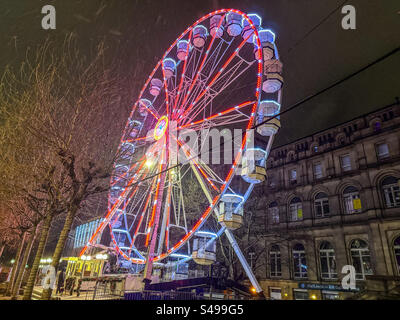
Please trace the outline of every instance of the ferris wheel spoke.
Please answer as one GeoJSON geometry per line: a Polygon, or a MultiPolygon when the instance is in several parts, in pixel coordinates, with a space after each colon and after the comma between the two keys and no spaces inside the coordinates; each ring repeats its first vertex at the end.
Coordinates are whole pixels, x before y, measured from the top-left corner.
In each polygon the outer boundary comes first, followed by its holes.
{"type": "MultiPolygon", "coordinates": [[[[140,172],[146,162],[146,154],[144,154],[141,158],[130,167],[125,173],[120,176],[116,178],[116,180],[111,182],[111,186],[113,186],[120,181],[126,177],[139,165],[139,169],[138,170],[134,172],[133,177],[140,172]]],[[[151,145],[153,146],[150,146],[149,152],[153,152],[154,148],[155,148],[155,144],[151,145]]]]}
{"type": "MultiPolygon", "coordinates": [[[[119,212],[114,219],[113,222],[110,223],[112,227],[114,225],[116,221],[120,218],[123,213],[131,200],[135,198],[140,187],[140,184],[138,184],[134,190],[128,194],[124,201],[123,206],[120,210],[119,212]]],[[[147,173],[148,173],[148,170],[146,170],[142,173],[144,174],[139,177],[141,178],[145,178],[147,173]]]]}
{"type": "MultiPolygon", "coordinates": [[[[187,92],[191,85],[193,74],[195,74],[195,71],[200,63],[200,59],[203,51],[205,49],[199,50],[200,49],[194,47],[188,55],[187,61],[187,65],[185,70],[185,74],[182,73],[182,74],[184,81],[183,86],[180,91],[179,99],[177,99],[177,104],[181,105],[180,106],[178,111],[180,112],[182,105],[181,99],[185,99],[187,92]]],[[[188,42],[190,42],[191,37],[189,37],[188,42]]]]}
{"type": "MultiPolygon", "coordinates": [[[[182,88],[184,81],[188,59],[190,49],[190,45],[188,45],[186,51],[184,61],[183,69],[182,71],[180,83],[178,88],[177,95],[175,99],[175,101],[173,109],[172,118],[173,118],[176,112],[177,105],[179,100],[182,88]]],[[[189,39],[191,39],[193,31],[193,29],[191,29],[191,31],[189,33],[189,39]]]]}
{"type": "Polygon", "coordinates": [[[186,123],[191,122],[198,116],[201,111],[205,109],[213,102],[214,98],[222,94],[226,88],[228,88],[232,83],[246,72],[250,68],[252,64],[246,65],[248,66],[239,71],[240,66],[243,64],[240,60],[237,64],[236,64],[228,71],[221,77],[220,77],[218,82],[220,86],[217,90],[210,88],[208,93],[205,95],[203,100],[197,104],[197,107],[191,110],[186,117],[186,120],[183,120],[182,123],[186,123]],[[221,81],[224,80],[224,82],[221,81]]]}
{"type": "Polygon", "coordinates": [[[229,64],[236,56],[240,50],[251,36],[252,36],[254,32],[251,32],[240,44],[234,52],[226,61],[223,65],[222,67],[217,73],[207,86],[206,88],[186,110],[179,118],[185,119],[185,116],[193,107],[206,93],[209,89],[218,79],[225,69],[229,64]]]}
{"type": "MultiPolygon", "coordinates": [[[[205,89],[206,85],[205,85],[211,78],[211,76],[215,71],[217,67],[221,62],[233,42],[233,38],[228,42],[220,38],[218,43],[206,62],[203,69],[205,68],[209,70],[206,75],[202,72],[198,72],[198,76],[202,78],[202,79],[191,92],[188,98],[182,106],[179,114],[181,114],[187,104],[191,104],[201,91],[205,89]],[[226,44],[225,49],[221,50],[224,44],[226,44]]],[[[192,80],[189,79],[189,88],[191,85],[192,80]]]]}
{"type": "MultiPolygon", "coordinates": [[[[134,198],[131,198],[128,200],[134,204],[128,204],[130,205],[126,213],[127,214],[135,217],[133,221],[132,220],[132,225],[136,222],[136,219],[138,215],[136,212],[140,211],[140,209],[144,201],[144,199],[147,194],[150,190],[152,186],[152,182],[146,185],[143,183],[139,184],[140,187],[142,187],[139,193],[138,191],[134,198]]],[[[132,226],[128,229],[131,230],[132,226]]],[[[151,175],[149,178],[151,179],[151,175]]],[[[144,177],[142,180],[145,179],[144,177]]]]}
{"type": "Polygon", "coordinates": [[[219,192],[219,190],[211,180],[206,173],[200,166],[197,160],[195,159],[199,156],[192,152],[191,148],[184,143],[183,143],[177,138],[173,135],[172,136],[177,142],[180,146],[183,149],[188,161],[196,166],[196,167],[210,185],[215,191],[219,192]]]}
{"type": "Polygon", "coordinates": [[[161,65],[163,77],[164,89],[165,95],[166,113],[168,117],[170,116],[169,111],[169,93],[167,81],[165,70],[164,61],[162,61],[161,65]]]}
{"type": "MultiPolygon", "coordinates": [[[[187,101],[188,96],[192,90],[195,85],[200,74],[206,61],[211,48],[212,48],[213,45],[217,35],[217,33],[215,33],[212,37],[201,63],[192,82],[191,86],[190,86],[182,103],[182,105],[185,105],[186,99],[187,101]]],[[[218,30],[220,28],[225,18],[225,14],[221,16],[218,26],[218,30]]]]}
{"type": "Polygon", "coordinates": [[[147,247],[149,244],[151,233],[151,231],[153,228],[156,216],[156,213],[157,207],[161,206],[161,204],[157,202],[162,201],[162,192],[163,186],[161,186],[161,183],[164,178],[166,173],[162,173],[163,163],[165,159],[166,148],[164,147],[161,154],[161,160],[159,164],[158,171],[159,172],[158,176],[156,189],[154,199],[151,216],[146,233],[146,239],[145,246],[147,247]],[[159,195],[161,192],[161,199],[159,199],[159,195]]]}
{"type": "Polygon", "coordinates": [[[159,120],[159,115],[156,114],[152,109],[147,106],[140,100],[139,99],[139,104],[145,108],[156,120],[159,120]]]}
{"type": "MultiPolygon", "coordinates": [[[[132,202],[135,203],[135,206],[130,208],[130,210],[133,210],[136,206],[140,205],[140,198],[138,201],[137,198],[139,193],[138,192],[139,190],[142,186],[143,185],[139,182],[133,192],[128,191],[126,195],[124,196],[123,201],[123,206],[116,212],[120,211],[119,212],[112,223],[111,221],[110,224],[112,227],[115,223],[121,216],[123,213],[126,217],[126,209],[128,205],[132,202]]],[[[146,168],[141,175],[139,175],[138,179],[145,179],[147,174],[150,171],[146,168]]],[[[126,228],[129,229],[128,225],[126,225],[126,228]]]]}
{"type": "Polygon", "coordinates": [[[139,231],[142,225],[142,224],[144,217],[145,216],[149,206],[150,200],[152,196],[152,192],[154,188],[153,188],[155,184],[156,178],[153,178],[153,182],[148,189],[148,192],[144,206],[142,210],[140,210],[141,212],[139,220],[134,233],[132,237],[132,241],[130,247],[130,251],[133,247],[139,231]]]}
{"type": "Polygon", "coordinates": [[[208,122],[212,120],[215,120],[221,117],[229,114],[246,107],[255,103],[257,101],[247,101],[237,106],[227,109],[226,110],[213,115],[203,119],[183,125],[178,127],[177,130],[179,130],[187,128],[193,129],[194,126],[200,125],[206,122],[208,122]]]}
{"type": "Polygon", "coordinates": [[[167,195],[165,200],[165,204],[163,216],[162,223],[160,231],[160,237],[158,245],[157,254],[158,256],[162,251],[162,249],[164,245],[164,240],[165,242],[165,246],[168,251],[169,225],[170,210],[171,200],[171,195],[173,183],[172,185],[171,180],[171,172],[168,172],[167,175],[169,181],[168,186],[167,195]]]}
{"type": "MultiPolygon", "coordinates": [[[[135,182],[136,176],[133,176],[128,183],[128,184],[123,190],[120,195],[118,199],[112,206],[108,211],[104,219],[100,224],[96,230],[92,235],[88,242],[85,246],[80,253],[80,256],[84,254],[88,247],[88,246],[92,244],[94,240],[100,232],[103,232],[104,228],[108,225],[115,214],[116,214],[117,210],[121,205],[125,196],[129,191],[132,187],[131,185],[135,182]]],[[[140,166],[138,170],[139,172],[143,167],[145,163],[144,161],[143,161],[140,166]]]]}

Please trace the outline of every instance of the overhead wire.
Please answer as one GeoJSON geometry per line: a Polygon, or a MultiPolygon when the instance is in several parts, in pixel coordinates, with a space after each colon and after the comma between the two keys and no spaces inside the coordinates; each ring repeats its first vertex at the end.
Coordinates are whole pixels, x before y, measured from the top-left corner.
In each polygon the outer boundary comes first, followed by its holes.
{"type": "MultiPolygon", "coordinates": [[[[389,52],[370,63],[354,72],[345,77],[341,79],[336,81],[327,87],[319,91],[304,98],[298,102],[292,105],[286,109],[270,117],[266,120],[255,125],[250,129],[255,129],[261,126],[270,122],[274,119],[291,111],[299,107],[305,103],[318,96],[335,87],[352,78],[382,61],[397,53],[400,49],[400,47],[397,47],[389,52]]],[[[140,183],[146,180],[150,179],[163,173],[181,166],[191,160],[199,158],[203,153],[199,153],[194,156],[186,160],[184,164],[180,163],[169,167],[161,171],[154,175],[147,177],[127,186],[132,186],[140,183]]],[[[222,141],[218,146],[212,145],[206,153],[213,152],[213,149],[219,148],[223,146],[228,142],[236,141],[234,140],[240,136],[238,135],[233,137],[222,141]]],[[[240,135],[243,139],[245,132],[240,135]]]]}

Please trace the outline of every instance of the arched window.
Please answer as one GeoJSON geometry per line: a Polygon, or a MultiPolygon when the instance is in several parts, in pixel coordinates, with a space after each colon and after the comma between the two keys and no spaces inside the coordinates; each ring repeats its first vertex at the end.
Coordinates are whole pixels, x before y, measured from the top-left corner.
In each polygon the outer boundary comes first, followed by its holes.
{"type": "Polygon", "coordinates": [[[398,274],[400,275],[400,235],[399,237],[395,239],[394,244],[394,253],[397,265],[398,274]]]}
{"type": "Polygon", "coordinates": [[[370,275],[373,274],[370,257],[370,253],[368,245],[365,241],[356,239],[351,242],[350,251],[351,255],[352,263],[355,268],[356,272],[356,280],[364,280],[366,275],[370,275]]]}
{"type": "Polygon", "coordinates": [[[272,224],[279,224],[279,208],[277,202],[276,203],[275,201],[271,203],[268,208],[269,216],[270,220],[272,224]]]}
{"type": "Polygon", "coordinates": [[[396,207],[400,207],[400,194],[399,179],[396,178],[392,176],[390,176],[385,178],[382,182],[382,189],[383,195],[385,202],[386,207],[391,208],[396,207]]]}
{"type": "Polygon", "coordinates": [[[358,189],[353,186],[348,186],[350,187],[345,188],[343,192],[343,196],[345,212],[347,214],[351,214],[361,212],[361,202],[359,193],[358,189]]]}
{"type": "Polygon", "coordinates": [[[318,218],[326,217],[329,216],[330,211],[329,204],[328,195],[322,192],[319,192],[315,197],[314,202],[315,216],[318,218]]]}
{"type": "Polygon", "coordinates": [[[272,245],[270,249],[269,258],[270,256],[270,277],[281,277],[282,273],[281,272],[281,258],[280,249],[278,245],[272,245]]]}
{"type": "Polygon", "coordinates": [[[324,241],[320,244],[319,252],[320,256],[321,274],[322,279],[337,279],[336,263],[335,256],[335,252],[330,242],[324,241]]]}
{"type": "Polygon", "coordinates": [[[292,199],[289,205],[290,220],[293,221],[298,221],[303,220],[303,215],[301,198],[296,197],[292,199]]]}
{"type": "Polygon", "coordinates": [[[293,247],[293,255],[294,273],[294,277],[297,278],[307,278],[307,266],[305,250],[303,245],[299,243],[293,247]]]}

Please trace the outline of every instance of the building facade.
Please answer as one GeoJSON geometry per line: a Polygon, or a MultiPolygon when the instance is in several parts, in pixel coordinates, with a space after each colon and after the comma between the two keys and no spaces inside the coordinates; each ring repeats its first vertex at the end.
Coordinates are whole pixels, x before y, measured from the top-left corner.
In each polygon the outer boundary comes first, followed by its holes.
{"type": "Polygon", "coordinates": [[[257,233],[261,233],[265,248],[262,258],[266,263],[255,271],[267,297],[278,299],[330,299],[345,298],[355,293],[341,290],[342,268],[347,265],[355,266],[357,288],[362,288],[368,275],[400,277],[400,108],[398,102],[392,105],[272,150],[267,163],[267,182],[257,187],[263,189],[263,200],[257,210],[257,233]]]}

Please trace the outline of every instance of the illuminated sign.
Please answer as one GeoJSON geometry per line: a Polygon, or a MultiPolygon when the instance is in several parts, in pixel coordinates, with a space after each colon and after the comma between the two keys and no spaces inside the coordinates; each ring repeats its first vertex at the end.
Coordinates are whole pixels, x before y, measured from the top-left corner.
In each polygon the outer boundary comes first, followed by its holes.
{"type": "Polygon", "coordinates": [[[310,283],[299,283],[298,287],[302,289],[316,290],[320,290],[339,291],[350,291],[357,292],[361,290],[359,288],[353,289],[355,290],[349,289],[345,289],[339,285],[333,284],[328,284],[310,283]]]}

